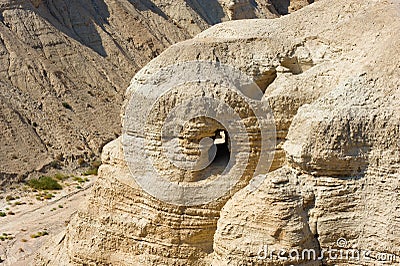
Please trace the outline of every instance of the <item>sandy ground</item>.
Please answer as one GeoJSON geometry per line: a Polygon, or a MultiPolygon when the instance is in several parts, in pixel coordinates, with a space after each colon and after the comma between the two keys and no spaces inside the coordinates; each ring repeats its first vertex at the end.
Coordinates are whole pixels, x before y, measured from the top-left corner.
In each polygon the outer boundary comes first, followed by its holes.
{"type": "Polygon", "coordinates": [[[47,191],[55,196],[50,199],[38,199],[38,194],[44,192],[38,191],[33,191],[25,185],[20,185],[8,188],[0,194],[0,211],[8,215],[4,217],[0,217],[0,265],[33,265],[32,260],[40,247],[48,240],[62,231],[68,223],[71,217],[81,206],[84,197],[87,195],[95,181],[96,177],[91,176],[87,182],[79,183],[69,179],[63,182],[63,189],[58,191],[47,191]],[[34,238],[39,232],[45,232],[49,234],[34,238]],[[13,200],[6,200],[7,196],[17,197],[13,200]]]}

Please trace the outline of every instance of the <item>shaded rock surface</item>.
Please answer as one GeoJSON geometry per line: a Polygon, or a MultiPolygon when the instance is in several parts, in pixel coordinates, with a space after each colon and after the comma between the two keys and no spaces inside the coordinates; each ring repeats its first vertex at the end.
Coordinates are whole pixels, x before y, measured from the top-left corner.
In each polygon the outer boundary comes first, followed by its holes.
{"type": "Polygon", "coordinates": [[[86,210],[78,213],[72,220],[62,240],[44,249],[36,262],[40,265],[56,265],[61,261],[67,265],[93,264],[98,265],[346,265],[381,265],[379,254],[384,252],[400,257],[399,208],[400,148],[398,139],[400,126],[400,55],[399,51],[400,7],[397,1],[326,1],[322,0],[293,14],[273,20],[252,20],[226,22],[212,27],[190,40],[174,45],[144,67],[134,78],[126,94],[127,99],[138,84],[163,67],[179,62],[194,60],[207,60],[231,65],[252,76],[265,93],[263,100],[268,101],[275,115],[278,145],[272,170],[258,189],[253,192],[237,187],[226,196],[211,204],[194,207],[182,207],[166,204],[148,195],[135,184],[124,160],[120,138],[105,146],[102,158],[103,162],[96,188],[89,198],[86,210]],[[259,248],[265,245],[276,250],[297,250],[312,249],[319,255],[330,248],[337,248],[339,238],[347,239],[343,249],[371,250],[370,260],[333,259],[327,256],[320,260],[304,259],[282,261],[275,258],[258,259],[259,248]]]}

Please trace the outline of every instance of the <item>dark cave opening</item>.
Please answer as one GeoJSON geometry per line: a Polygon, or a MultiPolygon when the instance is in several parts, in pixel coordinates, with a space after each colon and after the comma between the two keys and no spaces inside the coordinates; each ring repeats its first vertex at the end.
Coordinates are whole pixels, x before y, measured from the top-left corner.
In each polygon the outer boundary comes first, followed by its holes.
{"type": "Polygon", "coordinates": [[[213,161],[210,166],[215,166],[222,167],[220,166],[226,167],[230,159],[230,149],[229,144],[230,146],[228,132],[225,130],[217,130],[213,138],[214,140],[214,144],[216,145],[217,149],[216,155],[213,161]]]}

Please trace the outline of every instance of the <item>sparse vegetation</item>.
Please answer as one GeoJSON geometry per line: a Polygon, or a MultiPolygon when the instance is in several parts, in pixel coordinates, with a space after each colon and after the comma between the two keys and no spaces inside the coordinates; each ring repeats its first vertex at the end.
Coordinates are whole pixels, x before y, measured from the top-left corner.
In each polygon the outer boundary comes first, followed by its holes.
{"type": "Polygon", "coordinates": [[[56,179],[60,181],[63,181],[69,178],[70,176],[60,173],[58,173],[54,175],[54,179],[56,179]]]}
{"type": "Polygon", "coordinates": [[[83,183],[86,182],[85,179],[84,179],[80,177],[73,177],[73,181],[75,181],[79,183],[83,183]]]}
{"type": "Polygon", "coordinates": [[[45,199],[50,199],[54,197],[54,195],[50,193],[46,194],[42,197],[45,199]]]}
{"type": "Polygon", "coordinates": [[[33,238],[37,238],[48,235],[48,232],[46,231],[43,231],[39,232],[35,233],[37,234],[33,234],[29,237],[33,238]]]}
{"type": "Polygon", "coordinates": [[[0,234],[0,239],[1,241],[10,240],[14,239],[15,237],[10,234],[4,233],[3,232],[1,236],[0,234]]]}
{"type": "Polygon", "coordinates": [[[44,193],[40,193],[36,195],[36,199],[40,201],[52,199],[54,196],[53,194],[46,192],[42,192],[44,193]]]}
{"type": "Polygon", "coordinates": [[[11,195],[7,195],[6,197],[6,201],[11,201],[17,199],[15,197],[11,195]]]}
{"type": "Polygon", "coordinates": [[[89,169],[83,173],[84,176],[93,175],[97,175],[98,173],[98,169],[96,168],[91,168],[89,169]]]}
{"type": "Polygon", "coordinates": [[[7,214],[4,212],[0,212],[0,217],[5,217],[7,214]]]}
{"type": "Polygon", "coordinates": [[[62,188],[62,187],[56,180],[51,177],[47,176],[42,176],[38,179],[32,179],[28,181],[28,185],[33,188],[39,190],[61,190],[62,188]]]}

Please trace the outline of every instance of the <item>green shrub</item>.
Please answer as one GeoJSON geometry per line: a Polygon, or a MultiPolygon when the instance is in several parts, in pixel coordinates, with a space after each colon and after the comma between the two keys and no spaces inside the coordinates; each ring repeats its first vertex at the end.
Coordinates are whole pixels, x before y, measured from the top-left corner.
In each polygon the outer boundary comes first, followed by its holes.
{"type": "Polygon", "coordinates": [[[40,232],[39,232],[35,234],[33,234],[29,237],[34,238],[38,238],[43,236],[48,235],[48,232],[44,231],[40,232]]]}
{"type": "Polygon", "coordinates": [[[44,193],[38,193],[36,196],[36,198],[38,201],[42,201],[46,199],[47,200],[51,199],[55,196],[53,194],[46,192],[42,192],[44,193]]]}
{"type": "Polygon", "coordinates": [[[84,179],[83,179],[80,177],[78,177],[74,176],[73,179],[73,181],[75,181],[79,183],[84,183],[85,182],[84,179]]]}
{"type": "Polygon", "coordinates": [[[6,213],[2,212],[0,212],[0,217],[5,217],[6,215],[6,213]]]}
{"type": "Polygon", "coordinates": [[[55,196],[54,195],[49,193],[49,194],[44,195],[43,198],[46,199],[51,199],[55,196]]]}
{"type": "Polygon", "coordinates": [[[15,197],[11,195],[7,195],[6,197],[6,201],[11,201],[17,199],[15,197]]]}
{"type": "Polygon", "coordinates": [[[46,176],[42,176],[38,179],[32,179],[28,181],[28,185],[33,188],[35,189],[42,190],[61,190],[62,188],[62,186],[55,180],[51,177],[46,176]]]}

